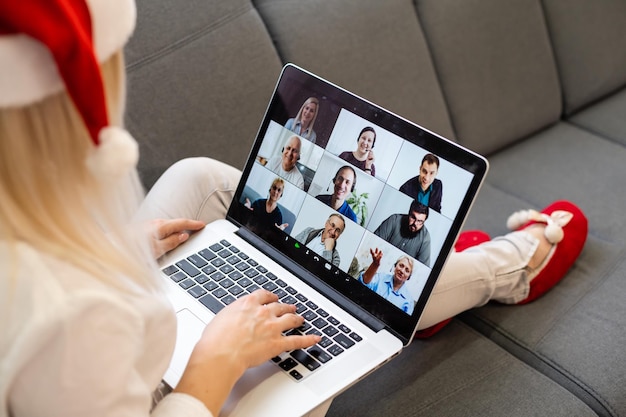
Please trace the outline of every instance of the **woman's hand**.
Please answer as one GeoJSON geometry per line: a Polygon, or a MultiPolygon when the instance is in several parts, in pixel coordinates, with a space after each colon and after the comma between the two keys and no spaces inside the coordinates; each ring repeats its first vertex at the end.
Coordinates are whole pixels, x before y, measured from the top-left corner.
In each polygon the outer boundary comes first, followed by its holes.
{"type": "Polygon", "coordinates": [[[205,226],[205,222],[188,219],[173,219],[169,220],[161,219],[156,219],[148,222],[147,230],[151,238],[151,248],[156,259],[177,247],[188,239],[191,233],[200,230],[205,226]]]}
{"type": "Polygon", "coordinates": [[[204,402],[213,415],[217,415],[235,383],[247,369],[261,364],[283,352],[308,347],[320,341],[321,337],[316,335],[286,336],[282,333],[303,324],[303,318],[295,313],[295,305],[277,302],[278,296],[266,290],[258,290],[253,293],[234,302],[222,310],[205,329],[191,356],[186,370],[175,391],[189,394],[204,402]]]}

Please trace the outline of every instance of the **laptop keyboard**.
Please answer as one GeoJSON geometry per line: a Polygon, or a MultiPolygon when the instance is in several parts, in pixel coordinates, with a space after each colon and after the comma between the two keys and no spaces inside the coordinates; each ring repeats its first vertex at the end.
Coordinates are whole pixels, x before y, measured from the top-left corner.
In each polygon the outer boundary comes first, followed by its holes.
{"type": "Polygon", "coordinates": [[[320,307],[315,302],[299,292],[226,240],[222,240],[186,258],[163,268],[162,272],[204,306],[214,313],[218,313],[224,307],[237,299],[258,289],[263,288],[276,294],[281,302],[295,305],[297,313],[305,319],[303,325],[285,333],[289,335],[316,334],[322,336],[322,340],[316,345],[309,348],[286,352],[271,360],[295,380],[299,381],[361,341],[362,337],[320,307]]]}

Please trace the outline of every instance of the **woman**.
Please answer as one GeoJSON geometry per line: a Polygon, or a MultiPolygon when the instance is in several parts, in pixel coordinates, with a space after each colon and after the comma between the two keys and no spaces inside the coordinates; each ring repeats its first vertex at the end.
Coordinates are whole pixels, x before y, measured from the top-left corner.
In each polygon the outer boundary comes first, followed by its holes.
{"type": "Polygon", "coordinates": [[[375,177],[375,168],[374,164],[375,158],[373,150],[376,139],[376,133],[374,128],[368,126],[362,129],[357,139],[357,146],[355,150],[342,152],[339,157],[371,175],[375,177]]]}
{"type": "Polygon", "coordinates": [[[313,143],[316,143],[316,134],[313,128],[318,112],[319,102],[317,98],[313,97],[309,97],[302,105],[295,118],[291,118],[286,122],[285,127],[302,137],[307,139],[313,143]]]}
{"type": "Polygon", "coordinates": [[[393,274],[383,273],[378,272],[383,254],[378,248],[369,250],[372,257],[372,262],[364,272],[359,275],[359,280],[369,288],[389,301],[409,315],[413,313],[414,305],[414,301],[410,293],[404,285],[410,278],[413,270],[413,259],[405,255],[399,257],[394,264],[393,274]]]}
{"type": "Polygon", "coordinates": [[[282,213],[278,205],[278,200],[282,197],[284,190],[284,180],[277,176],[272,182],[269,191],[267,199],[258,199],[251,203],[249,199],[246,198],[245,206],[249,209],[253,211],[253,218],[256,226],[265,229],[275,227],[283,230],[289,225],[286,223],[282,223],[282,213]]]}
{"type": "MultiPolygon", "coordinates": [[[[0,86],[0,298],[0,416],[61,415],[65,416],[150,415],[151,392],[157,387],[169,363],[176,337],[174,313],[161,291],[155,257],[183,243],[191,231],[201,229],[205,222],[185,219],[157,220],[140,227],[129,224],[143,196],[134,166],[137,160],[137,145],[121,127],[124,89],[124,68],[121,51],[134,26],[134,4],[127,0],[25,0],[18,2],[0,2],[0,31],[5,47],[1,51],[0,86]]],[[[278,297],[261,289],[223,309],[203,332],[178,386],[157,405],[154,415],[216,416],[235,383],[247,368],[257,365],[286,350],[314,345],[318,336],[286,337],[281,332],[303,324],[292,306],[276,303],[278,297]]]]}

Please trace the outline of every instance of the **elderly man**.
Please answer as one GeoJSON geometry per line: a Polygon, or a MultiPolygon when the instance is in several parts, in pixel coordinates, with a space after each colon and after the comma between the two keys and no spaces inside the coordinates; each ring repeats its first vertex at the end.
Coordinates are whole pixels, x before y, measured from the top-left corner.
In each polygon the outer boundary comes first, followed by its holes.
{"type": "Polygon", "coordinates": [[[289,138],[282,149],[281,155],[270,158],[265,166],[278,175],[301,189],[304,189],[304,179],[301,173],[296,166],[296,162],[300,159],[301,145],[301,139],[297,136],[294,135],[289,138]]]}
{"type": "Polygon", "coordinates": [[[413,199],[409,209],[408,214],[393,214],[383,221],[374,232],[375,234],[416,259],[422,263],[428,266],[430,265],[430,235],[424,223],[428,217],[429,212],[429,208],[413,199]]]}
{"type": "Polygon", "coordinates": [[[319,228],[307,227],[294,238],[302,242],[309,248],[337,267],[341,262],[339,253],[336,249],[337,240],[345,229],[345,220],[339,213],[333,213],[327,219],[323,228],[319,228]]]}

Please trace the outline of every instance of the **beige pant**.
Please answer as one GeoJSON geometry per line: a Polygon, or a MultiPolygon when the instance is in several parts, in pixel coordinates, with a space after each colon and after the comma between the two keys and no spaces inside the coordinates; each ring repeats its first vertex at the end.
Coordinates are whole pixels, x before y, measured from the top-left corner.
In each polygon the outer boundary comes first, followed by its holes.
{"type": "MultiPolygon", "coordinates": [[[[526,232],[514,232],[458,253],[454,252],[450,256],[443,272],[434,288],[419,325],[419,330],[424,329],[469,309],[483,305],[492,300],[508,303],[516,303],[528,296],[529,286],[526,267],[539,242],[526,232]]],[[[240,171],[226,164],[207,158],[190,158],[179,161],[169,168],[150,190],[137,216],[143,220],[158,218],[189,218],[208,222],[225,217],[240,177],[240,171]]],[[[324,416],[330,404],[329,400],[308,416],[324,416]]]]}

